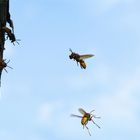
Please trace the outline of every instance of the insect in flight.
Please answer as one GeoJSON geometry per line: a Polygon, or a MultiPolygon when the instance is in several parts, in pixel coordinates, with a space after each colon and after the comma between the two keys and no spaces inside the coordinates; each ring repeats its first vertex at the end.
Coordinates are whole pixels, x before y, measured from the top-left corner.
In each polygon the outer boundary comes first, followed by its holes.
{"type": "Polygon", "coordinates": [[[93,118],[101,118],[99,117],[98,117],[92,114],[92,112],[95,110],[93,110],[89,113],[87,113],[84,109],[80,108],[79,107],[79,112],[84,116],[74,115],[76,114],[71,114],[72,117],[76,117],[81,118],[81,124],[83,125],[83,129],[85,126],[86,128],[87,129],[90,136],[91,136],[91,134],[88,127],[87,126],[88,121],[92,121],[94,125],[95,124],[99,129],[101,127],[99,126],[94,122],[93,118]]]}
{"type": "Polygon", "coordinates": [[[77,66],[79,62],[81,68],[84,69],[86,69],[86,62],[85,64],[84,59],[90,58],[91,57],[95,55],[91,54],[79,55],[79,54],[74,52],[70,49],[69,49],[71,53],[69,56],[70,59],[74,59],[77,63],[77,66]]]}

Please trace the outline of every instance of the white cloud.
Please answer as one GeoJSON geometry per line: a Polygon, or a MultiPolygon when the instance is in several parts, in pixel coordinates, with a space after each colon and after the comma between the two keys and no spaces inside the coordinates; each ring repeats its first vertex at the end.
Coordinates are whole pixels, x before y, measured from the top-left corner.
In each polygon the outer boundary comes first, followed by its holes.
{"type": "Polygon", "coordinates": [[[98,4],[99,7],[98,7],[101,12],[104,12],[112,8],[121,2],[119,1],[121,0],[100,0],[98,4]]]}
{"type": "Polygon", "coordinates": [[[140,105],[138,100],[137,99],[137,92],[139,92],[140,90],[139,84],[140,82],[140,69],[138,69],[135,73],[135,74],[130,76],[127,80],[120,79],[120,83],[119,89],[115,89],[117,90],[113,92],[115,93],[108,94],[105,96],[101,97],[97,104],[100,106],[100,110],[106,119],[116,120],[120,121],[121,120],[125,120],[126,122],[132,120],[130,121],[135,122],[138,120],[137,115],[137,113],[139,105],[140,105]]]}
{"type": "Polygon", "coordinates": [[[138,33],[140,30],[139,23],[140,25],[139,12],[135,11],[131,12],[133,11],[127,13],[123,15],[122,14],[121,21],[122,29],[125,30],[123,29],[132,30],[134,33],[134,31],[138,33]]]}
{"type": "Polygon", "coordinates": [[[39,116],[41,121],[45,122],[49,122],[52,116],[53,106],[52,106],[49,104],[47,103],[43,103],[45,104],[41,105],[39,112],[39,116]]]}
{"type": "Polygon", "coordinates": [[[54,125],[53,124],[53,121],[52,120],[56,117],[56,113],[60,110],[61,104],[61,102],[59,101],[54,101],[50,102],[46,102],[41,104],[38,111],[38,119],[41,124],[45,124],[46,126],[46,124],[50,126],[54,125]]]}
{"type": "Polygon", "coordinates": [[[89,6],[88,7],[86,11],[91,11],[89,12],[93,14],[93,10],[94,12],[94,14],[98,16],[99,15],[103,14],[111,10],[112,9],[117,7],[118,6],[123,5],[121,4],[128,6],[132,6],[132,4],[135,4],[135,0],[103,0],[93,1],[89,0],[91,1],[86,1],[85,5],[89,6]]]}

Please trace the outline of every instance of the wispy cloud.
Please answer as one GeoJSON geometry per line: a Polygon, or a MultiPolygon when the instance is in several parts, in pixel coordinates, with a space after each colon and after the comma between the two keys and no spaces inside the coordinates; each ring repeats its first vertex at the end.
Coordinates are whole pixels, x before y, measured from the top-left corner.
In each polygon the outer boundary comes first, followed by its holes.
{"type": "Polygon", "coordinates": [[[119,1],[121,0],[99,0],[97,6],[98,4],[98,8],[96,9],[98,9],[98,13],[102,13],[107,11],[114,7],[121,2],[119,1]]]}
{"type": "Polygon", "coordinates": [[[49,102],[51,101],[47,102],[45,102],[40,105],[38,109],[38,121],[42,124],[46,125],[46,124],[50,126],[54,125],[53,124],[53,121],[52,120],[56,117],[56,113],[59,112],[60,109],[62,105],[61,101],[57,101],[59,100],[55,101],[49,102]]]}
{"type": "Polygon", "coordinates": [[[109,11],[114,9],[115,8],[121,6],[119,5],[133,6],[131,5],[135,4],[136,0],[97,0],[99,1],[94,2],[96,1],[86,1],[85,5],[87,5],[88,9],[87,7],[87,11],[91,11],[89,12],[93,14],[94,11],[94,15],[99,16],[107,12],[109,12],[109,11]]]}
{"type": "Polygon", "coordinates": [[[123,15],[122,14],[121,21],[122,29],[125,30],[130,30],[134,32],[136,32],[140,31],[139,23],[140,25],[139,12],[135,10],[133,11],[131,11],[123,15]]]}
{"type": "Polygon", "coordinates": [[[138,100],[137,97],[139,93],[140,89],[139,85],[140,81],[140,69],[137,69],[135,73],[124,80],[122,77],[122,82],[120,78],[120,81],[119,86],[116,87],[120,87],[115,90],[114,88],[114,93],[111,94],[111,93],[104,96],[100,98],[100,101],[96,101],[99,103],[100,109],[100,110],[106,118],[115,120],[120,121],[122,120],[134,122],[138,122],[137,113],[139,104],[140,105],[138,100]]]}

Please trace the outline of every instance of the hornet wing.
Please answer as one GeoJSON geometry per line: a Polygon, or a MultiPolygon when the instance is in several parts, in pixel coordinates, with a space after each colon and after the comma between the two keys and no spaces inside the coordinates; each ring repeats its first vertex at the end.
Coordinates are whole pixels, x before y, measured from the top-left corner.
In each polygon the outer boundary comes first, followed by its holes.
{"type": "Polygon", "coordinates": [[[84,109],[80,108],[78,109],[81,114],[84,115],[86,112],[84,109]]]}
{"type": "Polygon", "coordinates": [[[76,117],[81,118],[83,117],[78,115],[72,114],[71,113],[71,117],[76,117]]]}
{"type": "Polygon", "coordinates": [[[87,54],[85,55],[80,55],[80,61],[81,59],[85,59],[95,56],[92,54],[87,54]]]}

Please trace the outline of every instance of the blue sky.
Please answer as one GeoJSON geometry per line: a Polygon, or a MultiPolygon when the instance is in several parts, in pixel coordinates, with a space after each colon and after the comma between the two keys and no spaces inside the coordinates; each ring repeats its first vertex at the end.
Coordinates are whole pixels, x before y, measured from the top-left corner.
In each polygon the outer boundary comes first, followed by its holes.
{"type": "Polygon", "coordinates": [[[140,79],[140,46],[140,17],[139,19],[140,11],[139,7],[140,3],[138,0],[49,0],[31,1],[25,0],[10,0],[10,6],[11,16],[14,22],[16,39],[21,39],[20,45],[13,46],[9,41],[6,41],[6,49],[4,53],[4,57],[11,60],[9,64],[13,70],[7,68],[8,74],[3,71],[2,78],[2,86],[0,90],[0,139],[3,140],[62,140],[79,139],[83,140],[88,139],[111,140],[139,140],[140,138],[140,101],[140,85],[139,87],[140,79]],[[94,121],[102,128],[99,129],[91,123],[87,124],[93,136],[88,135],[87,130],[83,130],[79,119],[70,117],[70,113],[79,114],[78,108],[81,107],[88,111],[95,109],[95,114],[102,118],[94,121]],[[83,70],[78,67],[74,61],[69,60],[69,48],[82,54],[87,53],[91,53],[96,56],[85,61],[87,64],[87,69],[83,70]]]}

